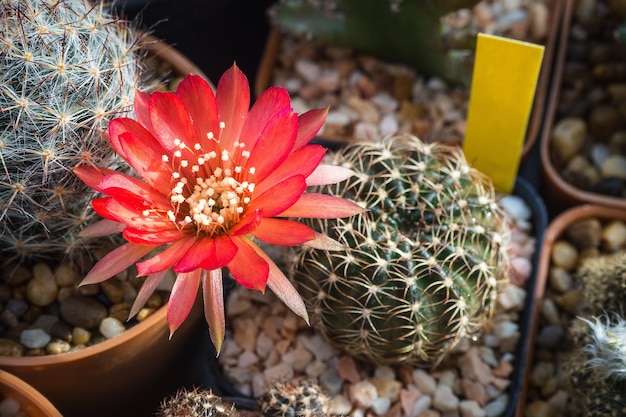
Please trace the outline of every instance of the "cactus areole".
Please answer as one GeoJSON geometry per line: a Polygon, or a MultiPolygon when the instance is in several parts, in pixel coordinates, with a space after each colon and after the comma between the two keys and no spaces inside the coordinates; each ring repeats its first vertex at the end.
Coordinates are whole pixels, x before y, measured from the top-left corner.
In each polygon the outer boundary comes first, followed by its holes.
{"type": "Polygon", "coordinates": [[[508,263],[506,248],[509,234],[504,213],[496,203],[494,190],[489,180],[467,164],[460,149],[437,144],[425,144],[414,136],[387,137],[379,143],[355,143],[333,155],[333,163],[352,169],[357,174],[342,183],[320,187],[317,191],[350,199],[367,208],[369,212],[347,219],[318,219],[308,222],[314,229],[335,239],[347,247],[344,251],[324,252],[298,248],[291,275],[307,305],[312,324],[331,344],[359,359],[380,364],[412,364],[439,363],[464,337],[474,335],[493,312],[499,288],[503,284],[508,263]]]}

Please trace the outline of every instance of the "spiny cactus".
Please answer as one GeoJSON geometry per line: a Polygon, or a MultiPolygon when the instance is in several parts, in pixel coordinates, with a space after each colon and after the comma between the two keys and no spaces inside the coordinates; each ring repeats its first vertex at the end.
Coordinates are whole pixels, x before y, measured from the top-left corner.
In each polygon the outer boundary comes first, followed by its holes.
{"type": "Polygon", "coordinates": [[[577,269],[575,275],[577,285],[583,295],[580,307],[580,314],[585,317],[600,316],[606,312],[625,313],[626,299],[626,251],[621,251],[614,253],[585,259],[577,269]]]}
{"type": "Polygon", "coordinates": [[[77,240],[76,233],[95,216],[89,204],[95,194],[73,174],[72,168],[80,162],[118,169],[121,163],[102,135],[111,117],[123,115],[131,109],[139,76],[139,59],[136,46],[137,37],[129,24],[114,15],[101,3],[95,4],[88,0],[0,0],[0,248],[12,257],[55,258],[84,246],[86,242],[77,240]]]}
{"type": "Polygon", "coordinates": [[[328,417],[328,411],[327,413],[329,398],[318,384],[307,380],[300,379],[296,379],[288,382],[279,382],[259,398],[263,417],[328,417]]]}
{"type": "Polygon", "coordinates": [[[578,335],[577,339],[578,343],[577,348],[566,363],[566,369],[573,399],[572,415],[583,417],[616,417],[626,415],[626,346],[626,321],[618,315],[606,316],[578,320],[574,325],[578,335]]]}
{"type": "Polygon", "coordinates": [[[154,417],[236,417],[240,416],[234,405],[223,401],[220,397],[215,395],[209,390],[203,390],[196,388],[191,390],[187,389],[181,389],[174,395],[164,400],[157,411],[154,417]]]}
{"type": "Polygon", "coordinates": [[[311,36],[320,41],[351,47],[358,51],[409,65],[427,75],[435,75],[457,82],[469,83],[471,70],[470,50],[474,47],[475,37],[464,36],[465,44],[458,45],[459,41],[449,33],[445,34],[441,21],[445,15],[458,9],[472,7],[480,0],[375,0],[371,1],[355,0],[283,0],[271,9],[270,17],[273,25],[297,35],[311,36]]]}
{"type": "Polygon", "coordinates": [[[352,178],[334,186],[326,186],[316,191],[351,199],[370,210],[364,214],[347,219],[313,221],[310,226],[347,246],[345,251],[316,251],[296,249],[291,275],[306,303],[314,328],[333,345],[360,359],[381,364],[439,362],[464,337],[475,333],[493,312],[499,288],[505,282],[508,259],[505,253],[509,236],[505,215],[496,203],[494,190],[490,181],[468,165],[460,149],[436,143],[426,144],[413,136],[404,135],[384,138],[380,143],[354,143],[333,155],[332,163],[348,167],[356,173],[352,178]]]}

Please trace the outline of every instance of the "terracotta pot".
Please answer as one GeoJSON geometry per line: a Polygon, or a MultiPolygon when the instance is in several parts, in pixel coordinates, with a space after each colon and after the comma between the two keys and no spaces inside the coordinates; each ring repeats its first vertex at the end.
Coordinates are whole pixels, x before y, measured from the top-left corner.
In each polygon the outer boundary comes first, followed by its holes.
{"type": "Polygon", "coordinates": [[[22,380],[7,372],[0,370],[0,399],[11,398],[16,400],[20,406],[20,410],[24,412],[30,417],[61,417],[62,415],[45,397],[34,388],[22,380]]]}
{"type": "MultiPolygon", "coordinates": [[[[561,19],[564,0],[554,0],[551,7],[550,32],[546,40],[544,56],[535,95],[534,102],[529,120],[526,136],[521,156],[523,162],[529,154],[539,135],[548,92],[554,53],[557,45],[559,23],[561,19]]],[[[280,48],[282,34],[278,28],[272,28],[268,36],[255,81],[255,93],[257,97],[266,89],[273,85],[273,76],[280,48]]],[[[321,133],[318,137],[321,141],[338,142],[347,142],[353,138],[321,133]]]]}
{"type": "MultiPolygon", "coordinates": [[[[16,357],[0,356],[0,368],[13,374],[34,387],[52,402],[65,417],[95,417],[150,416],[163,398],[184,385],[196,381],[191,379],[198,376],[192,361],[196,358],[216,354],[210,350],[198,351],[208,333],[202,312],[202,303],[197,302],[186,321],[170,339],[165,305],[146,319],[118,336],[80,350],[61,354],[29,357],[16,357]]],[[[173,48],[151,37],[145,45],[149,52],[168,62],[176,73],[184,75],[188,73],[203,75],[201,70],[173,48]]]]}
{"type": "Polygon", "coordinates": [[[533,302],[536,307],[533,312],[529,336],[529,346],[523,374],[524,380],[515,417],[525,417],[526,403],[533,363],[533,357],[536,337],[538,333],[541,310],[545,294],[551,262],[551,253],[555,242],[559,240],[571,225],[582,220],[596,218],[603,222],[614,220],[626,221],[626,211],[619,209],[597,205],[580,205],[563,212],[552,220],[545,231],[543,238],[543,246],[536,267],[536,283],[534,287],[533,302]]]}
{"type": "Polygon", "coordinates": [[[540,138],[540,158],[543,182],[543,191],[549,211],[554,215],[566,209],[581,204],[595,204],[626,209],[626,199],[601,194],[583,190],[565,181],[557,170],[551,158],[550,141],[552,133],[557,117],[556,113],[559,105],[562,87],[563,75],[566,63],[568,44],[574,11],[577,2],[573,0],[565,0],[564,15],[559,35],[559,47],[555,57],[555,67],[548,100],[545,119],[540,138]]]}

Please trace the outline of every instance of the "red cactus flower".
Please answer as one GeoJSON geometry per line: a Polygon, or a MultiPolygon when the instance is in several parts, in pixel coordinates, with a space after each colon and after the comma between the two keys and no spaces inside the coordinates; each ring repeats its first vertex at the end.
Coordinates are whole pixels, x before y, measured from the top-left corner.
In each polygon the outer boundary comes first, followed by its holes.
{"type": "Polygon", "coordinates": [[[83,230],[82,236],[104,235],[122,231],[127,243],[111,252],[93,267],[81,284],[101,283],[136,262],[139,275],[147,277],[133,306],[131,316],[140,309],[169,269],[178,273],[168,303],[167,317],[171,335],[182,324],[192,308],[198,289],[202,283],[206,319],[215,348],[220,351],[225,325],[222,287],[222,267],[226,267],[237,282],[246,287],[262,291],[268,286],[289,308],[309,322],[302,298],[279,269],[257,244],[257,240],[279,245],[309,245],[316,248],[331,249],[337,243],[290,218],[322,218],[351,216],[364,210],[356,204],[336,197],[304,192],[308,185],[334,183],[351,176],[352,172],[344,168],[320,164],[325,151],[323,147],[309,143],[324,122],[328,110],[315,109],[298,116],[290,106],[290,99],[285,89],[272,87],[259,97],[251,108],[249,84],[244,74],[235,65],[221,77],[215,95],[209,84],[199,76],[189,75],[180,84],[176,92],[137,93],[135,103],[136,119],[118,118],[111,121],[109,127],[110,143],[138,174],[141,180],[113,170],[88,166],[77,167],[74,171],[85,183],[106,196],[92,200],[92,207],[105,219],[83,230]],[[162,249],[155,256],[141,260],[156,249],[162,249]]]}

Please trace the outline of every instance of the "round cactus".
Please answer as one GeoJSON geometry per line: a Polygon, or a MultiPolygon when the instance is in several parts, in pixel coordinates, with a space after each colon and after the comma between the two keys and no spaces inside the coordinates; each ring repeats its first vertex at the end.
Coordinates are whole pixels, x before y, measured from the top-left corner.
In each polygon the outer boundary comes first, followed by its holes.
{"type": "Polygon", "coordinates": [[[292,381],[283,383],[278,383],[259,398],[263,417],[328,417],[327,411],[329,398],[324,392],[322,388],[317,384],[307,380],[297,379],[292,381]]]}
{"type": "Polygon", "coordinates": [[[237,417],[240,415],[234,405],[223,401],[220,397],[215,395],[209,390],[201,390],[196,388],[191,390],[185,389],[181,389],[174,395],[163,401],[156,412],[155,417],[237,417]]]}
{"type": "Polygon", "coordinates": [[[95,216],[89,204],[95,194],[72,173],[72,168],[80,162],[118,169],[121,163],[103,135],[109,120],[131,110],[139,77],[139,62],[136,45],[137,38],[127,22],[119,19],[101,4],[85,0],[2,0],[0,7],[0,247],[12,257],[56,258],[86,244],[77,240],[76,233],[95,216]]]}
{"type": "Polygon", "coordinates": [[[439,362],[464,337],[475,333],[493,312],[500,285],[506,280],[508,228],[505,215],[496,203],[494,190],[489,180],[468,165],[460,149],[437,144],[426,144],[411,135],[386,137],[379,143],[355,143],[333,155],[332,162],[351,169],[356,173],[352,178],[336,185],[321,187],[318,191],[351,199],[369,210],[365,214],[346,219],[313,221],[310,226],[344,244],[347,249],[338,251],[313,251],[305,248],[297,249],[291,275],[306,302],[313,326],[331,344],[357,358],[380,364],[439,362]]]}

